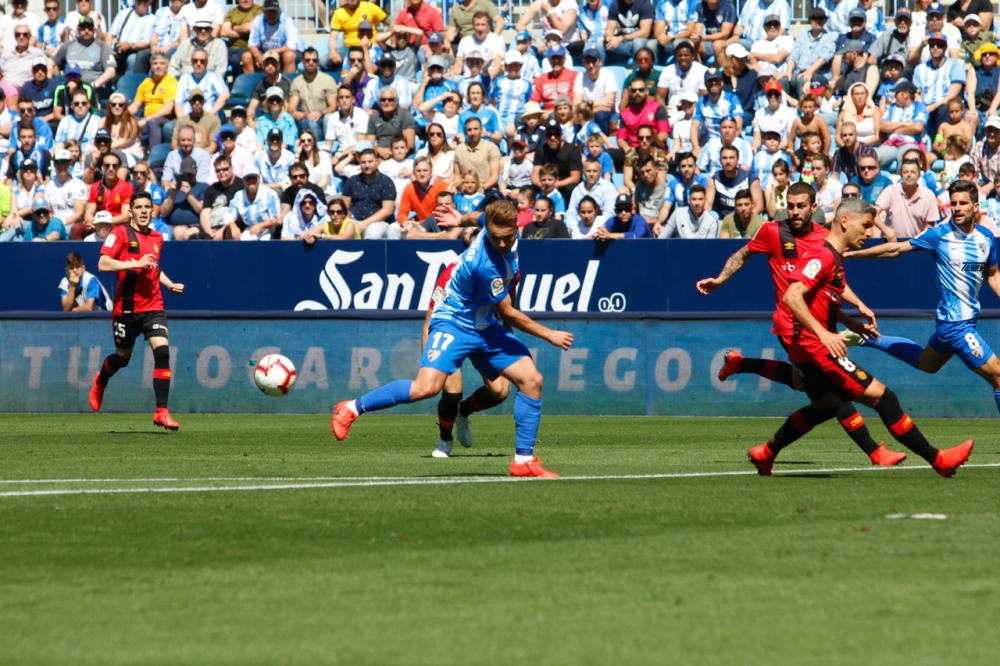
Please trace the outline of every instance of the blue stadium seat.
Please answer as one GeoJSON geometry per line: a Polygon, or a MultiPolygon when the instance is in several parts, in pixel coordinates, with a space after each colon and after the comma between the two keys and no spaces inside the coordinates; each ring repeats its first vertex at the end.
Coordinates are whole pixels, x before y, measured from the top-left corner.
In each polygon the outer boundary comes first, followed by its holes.
{"type": "Polygon", "coordinates": [[[261,72],[240,74],[233,83],[231,95],[227,103],[227,107],[231,108],[238,105],[247,106],[257,84],[265,75],[261,72]]]}
{"type": "Polygon", "coordinates": [[[138,88],[143,81],[147,78],[147,75],[138,73],[128,73],[117,80],[115,90],[122,93],[130,102],[135,99],[138,88]]]}
{"type": "Polygon", "coordinates": [[[158,178],[161,174],[166,158],[171,149],[170,143],[160,143],[151,148],[148,161],[149,166],[156,174],[158,178]]]}
{"type": "Polygon", "coordinates": [[[604,69],[612,73],[615,77],[619,89],[623,89],[625,79],[628,75],[628,71],[625,67],[619,66],[605,66],[604,69]]]}

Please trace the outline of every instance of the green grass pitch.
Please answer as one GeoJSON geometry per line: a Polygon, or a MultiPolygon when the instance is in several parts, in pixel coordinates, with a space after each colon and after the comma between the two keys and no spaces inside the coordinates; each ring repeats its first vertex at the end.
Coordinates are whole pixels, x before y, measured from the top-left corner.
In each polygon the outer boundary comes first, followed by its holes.
{"type": "MultiPolygon", "coordinates": [[[[774,419],[545,417],[538,453],[553,471],[576,477],[711,473],[692,477],[503,481],[513,444],[509,417],[474,416],[477,446],[446,461],[429,457],[438,436],[433,417],[369,416],[360,420],[344,444],[332,440],[325,416],[177,415],[184,429],[175,435],[154,431],[147,415],[0,415],[0,664],[283,664],[561,664],[890,665],[993,664],[1000,653],[1000,446],[996,420],[917,420],[934,443],[948,447],[972,435],[978,442],[970,462],[954,479],[942,479],[916,459],[903,470],[869,470],[866,458],[831,424],[783,452],[775,470],[801,472],[768,478],[718,473],[749,470],[744,450],[764,440],[780,423],[774,419]],[[394,477],[390,485],[345,485],[339,477],[394,477]],[[248,486],[321,485],[326,487],[238,490],[248,486]],[[102,494],[36,494],[89,488],[102,494]],[[944,519],[913,519],[912,514],[940,514],[944,519]]],[[[880,423],[868,418],[876,438],[887,434],[880,423]]]]}

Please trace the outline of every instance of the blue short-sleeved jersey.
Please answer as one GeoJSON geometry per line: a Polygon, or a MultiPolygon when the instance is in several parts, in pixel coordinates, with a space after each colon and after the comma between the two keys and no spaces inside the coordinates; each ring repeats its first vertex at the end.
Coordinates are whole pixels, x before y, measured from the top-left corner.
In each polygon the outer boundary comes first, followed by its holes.
{"type": "Polygon", "coordinates": [[[909,240],[910,245],[916,250],[926,250],[934,252],[940,297],[936,313],[937,321],[956,322],[975,319],[980,312],[979,291],[990,267],[997,266],[998,257],[996,241],[992,234],[982,226],[975,226],[968,235],[952,222],[948,221],[928,229],[918,236],[909,240]]]}
{"type": "Polygon", "coordinates": [[[517,247],[516,243],[509,253],[501,254],[487,241],[487,232],[481,232],[460,257],[447,284],[443,300],[433,311],[432,320],[448,320],[457,328],[470,332],[482,331],[493,325],[500,325],[494,314],[494,306],[506,297],[519,269],[517,247]]]}

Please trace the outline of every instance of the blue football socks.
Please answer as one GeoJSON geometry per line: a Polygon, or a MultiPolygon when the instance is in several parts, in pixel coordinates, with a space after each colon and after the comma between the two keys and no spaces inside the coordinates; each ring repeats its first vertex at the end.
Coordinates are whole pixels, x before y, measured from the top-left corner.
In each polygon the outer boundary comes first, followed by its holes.
{"type": "Polygon", "coordinates": [[[513,412],[515,424],[516,455],[532,456],[541,418],[541,400],[529,397],[519,391],[515,397],[513,412]]]}
{"type": "Polygon", "coordinates": [[[898,336],[881,335],[879,338],[869,338],[864,341],[863,346],[875,348],[887,353],[915,368],[919,369],[919,358],[924,348],[912,340],[898,336]]]}
{"type": "Polygon", "coordinates": [[[360,397],[356,402],[357,410],[359,415],[369,411],[379,411],[403,403],[409,403],[412,380],[398,380],[379,387],[360,397]]]}

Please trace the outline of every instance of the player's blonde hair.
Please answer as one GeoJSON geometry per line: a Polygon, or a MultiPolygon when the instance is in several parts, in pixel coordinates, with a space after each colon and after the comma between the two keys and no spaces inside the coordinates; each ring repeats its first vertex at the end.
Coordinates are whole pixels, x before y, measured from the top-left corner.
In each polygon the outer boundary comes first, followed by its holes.
{"type": "Polygon", "coordinates": [[[517,226],[517,209],[515,205],[508,201],[504,200],[497,200],[488,204],[485,208],[487,225],[488,224],[506,228],[517,226]]]}

